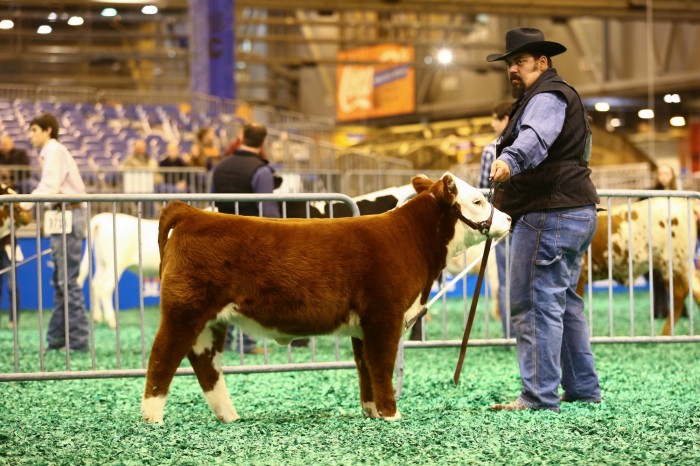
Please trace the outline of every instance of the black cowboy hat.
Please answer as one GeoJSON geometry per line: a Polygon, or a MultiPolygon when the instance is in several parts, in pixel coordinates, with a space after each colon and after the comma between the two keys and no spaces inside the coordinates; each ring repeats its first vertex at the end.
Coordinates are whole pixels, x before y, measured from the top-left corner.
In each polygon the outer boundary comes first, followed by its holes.
{"type": "Polygon", "coordinates": [[[556,42],[549,41],[545,41],[543,32],[535,28],[515,28],[506,32],[506,54],[490,54],[487,58],[488,62],[503,60],[517,53],[525,51],[532,53],[541,53],[546,56],[551,57],[562,53],[567,50],[565,46],[556,42]]]}

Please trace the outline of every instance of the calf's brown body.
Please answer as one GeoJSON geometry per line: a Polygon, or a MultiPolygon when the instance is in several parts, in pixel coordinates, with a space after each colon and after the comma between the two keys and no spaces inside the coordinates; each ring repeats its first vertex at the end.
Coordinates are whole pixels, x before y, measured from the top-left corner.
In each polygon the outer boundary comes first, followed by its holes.
{"type": "MultiPolygon", "coordinates": [[[[161,321],[150,355],[142,409],[144,417],[151,422],[162,422],[162,410],[172,377],[183,358],[188,356],[211,408],[221,420],[230,421],[239,418],[226,393],[221,372],[221,354],[224,343],[226,322],[232,322],[249,332],[270,336],[283,343],[298,337],[339,332],[351,336],[360,380],[360,397],[365,414],[392,420],[399,418],[393,393],[392,374],[400,337],[407,318],[418,312],[427,299],[432,284],[444,267],[457,222],[450,210],[455,208],[457,189],[450,176],[435,183],[421,176],[413,179],[419,194],[405,205],[383,214],[341,219],[265,219],[204,212],[177,201],[170,202],[162,211],[159,226],[161,293],[161,321]]],[[[466,242],[476,243],[486,237],[476,232],[469,232],[466,242]]]]}

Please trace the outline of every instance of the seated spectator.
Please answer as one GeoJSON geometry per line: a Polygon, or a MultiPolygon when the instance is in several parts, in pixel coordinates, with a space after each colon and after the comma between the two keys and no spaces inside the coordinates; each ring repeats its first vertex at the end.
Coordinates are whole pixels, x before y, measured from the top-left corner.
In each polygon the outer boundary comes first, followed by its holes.
{"type": "Polygon", "coordinates": [[[189,166],[181,157],[179,145],[178,141],[170,141],[166,148],[166,156],[159,164],[161,168],[174,169],[162,173],[165,182],[158,186],[158,191],[164,193],[182,193],[187,192],[187,174],[184,169],[189,166]]]}
{"type": "MultiPolygon", "coordinates": [[[[137,194],[153,193],[156,186],[162,184],[162,176],[158,171],[159,166],[157,161],[148,154],[146,141],[142,140],[138,140],[134,142],[132,152],[124,161],[122,165],[125,172],[123,176],[124,184],[124,193],[137,194]]],[[[147,216],[151,218],[155,216],[155,210],[152,202],[145,202],[145,212],[147,216]]],[[[136,204],[131,204],[129,210],[132,215],[136,213],[136,204]]]]}
{"type": "Polygon", "coordinates": [[[34,188],[30,170],[31,164],[27,151],[23,149],[15,148],[13,139],[8,134],[4,134],[0,139],[0,165],[7,166],[14,166],[11,168],[3,168],[0,172],[0,181],[12,187],[18,194],[29,194],[34,188]],[[20,169],[19,166],[26,166],[28,169],[20,169]]]}
{"type": "Polygon", "coordinates": [[[203,168],[208,169],[212,168],[208,165],[208,161],[206,157],[203,153],[200,146],[196,143],[192,145],[192,146],[189,154],[185,155],[184,160],[190,166],[203,168]]]}
{"type": "Polygon", "coordinates": [[[210,168],[216,165],[221,158],[221,151],[215,134],[213,129],[209,127],[204,127],[197,132],[197,139],[196,143],[199,147],[201,152],[207,160],[207,167],[210,168]]]}

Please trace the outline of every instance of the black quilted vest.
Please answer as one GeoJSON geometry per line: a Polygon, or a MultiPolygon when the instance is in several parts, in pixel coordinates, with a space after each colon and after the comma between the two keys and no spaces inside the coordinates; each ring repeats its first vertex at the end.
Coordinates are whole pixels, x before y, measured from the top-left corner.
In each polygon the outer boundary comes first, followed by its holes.
{"type": "Polygon", "coordinates": [[[554,68],[545,71],[526,94],[513,105],[509,122],[497,144],[497,156],[516,139],[514,131],[517,122],[530,100],[536,95],[543,92],[557,92],[564,97],[567,103],[565,120],[560,134],[549,149],[547,158],[539,165],[533,169],[524,170],[502,185],[504,189],[500,208],[515,219],[528,212],[548,209],[565,208],[599,203],[599,198],[590,177],[591,170],[588,166],[591,147],[591,132],[583,105],[577,92],[557,75],[554,68]]]}
{"type": "MultiPolygon", "coordinates": [[[[255,172],[262,167],[269,163],[262,159],[255,153],[241,150],[237,150],[230,156],[224,158],[215,166],[212,177],[212,193],[254,193],[252,185],[252,179],[255,172]]],[[[240,202],[238,205],[238,214],[250,216],[259,216],[258,202],[240,202]]],[[[221,213],[236,214],[236,202],[216,202],[215,205],[221,213]]]]}

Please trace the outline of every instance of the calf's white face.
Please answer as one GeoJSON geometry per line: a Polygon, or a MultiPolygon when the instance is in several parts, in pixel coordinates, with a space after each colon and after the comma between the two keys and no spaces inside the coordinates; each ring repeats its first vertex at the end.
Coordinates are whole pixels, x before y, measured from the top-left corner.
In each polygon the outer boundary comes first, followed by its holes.
{"type": "MultiPolygon", "coordinates": [[[[478,223],[489,219],[492,207],[481,191],[455,176],[451,175],[457,187],[457,197],[456,201],[460,206],[462,215],[468,219],[478,223]]],[[[469,247],[488,239],[483,234],[458,220],[455,229],[455,235],[448,247],[449,255],[454,256],[464,252],[469,247]]],[[[508,234],[511,224],[511,217],[494,207],[490,228],[488,232],[488,238],[499,238],[508,234]]]]}

